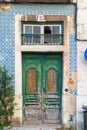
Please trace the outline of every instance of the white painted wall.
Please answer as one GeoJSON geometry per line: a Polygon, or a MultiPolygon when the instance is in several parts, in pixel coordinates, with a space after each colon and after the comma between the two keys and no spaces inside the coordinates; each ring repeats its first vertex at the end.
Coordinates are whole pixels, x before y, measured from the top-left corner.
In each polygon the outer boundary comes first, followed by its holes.
{"type": "Polygon", "coordinates": [[[84,58],[84,52],[86,48],[87,50],[87,0],[78,0],[77,3],[77,109],[76,107],[77,115],[77,124],[78,130],[84,130],[84,118],[83,114],[84,115],[82,107],[82,105],[86,105],[87,107],[87,62],[84,58]]]}

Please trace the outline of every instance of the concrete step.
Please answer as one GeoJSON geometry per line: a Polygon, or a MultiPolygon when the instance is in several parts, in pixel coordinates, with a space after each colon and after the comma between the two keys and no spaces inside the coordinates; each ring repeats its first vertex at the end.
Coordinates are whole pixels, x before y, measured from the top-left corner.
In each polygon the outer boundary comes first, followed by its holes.
{"type": "MultiPolygon", "coordinates": [[[[57,128],[45,127],[40,127],[42,128],[38,127],[40,128],[36,127],[14,127],[11,129],[10,130],[74,130],[76,129],[68,128],[57,128]]],[[[4,130],[8,130],[10,129],[5,128],[4,130]]]]}
{"type": "Polygon", "coordinates": [[[26,127],[22,127],[18,128],[20,127],[14,127],[16,128],[12,128],[12,130],[57,130],[54,128],[34,128],[26,127]]]}

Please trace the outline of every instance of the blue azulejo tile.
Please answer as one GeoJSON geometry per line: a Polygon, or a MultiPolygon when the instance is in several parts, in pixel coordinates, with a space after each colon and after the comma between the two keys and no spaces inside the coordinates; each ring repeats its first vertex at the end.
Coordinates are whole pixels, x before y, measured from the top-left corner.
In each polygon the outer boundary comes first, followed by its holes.
{"type": "MultiPolygon", "coordinates": [[[[15,77],[14,73],[15,71],[15,15],[19,14],[22,15],[41,15],[39,14],[44,15],[66,15],[64,16],[68,15],[73,14],[75,13],[75,9],[74,5],[59,5],[53,4],[55,5],[49,5],[49,6],[45,4],[41,5],[34,5],[30,4],[32,5],[25,4],[21,5],[17,5],[13,4],[9,10],[5,12],[0,13],[0,54],[2,54],[2,58],[1,58],[2,60],[0,61],[0,65],[6,65],[8,69],[10,74],[12,73],[15,77]]],[[[76,69],[76,59],[72,57],[75,56],[76,56],[76,48],[75,39],[75,35],[71,34],[70,37],[70,70],[75,69],[76,69]]],[[[13,82],[14,84],[14,80],[13,78],[13,82]]]]}

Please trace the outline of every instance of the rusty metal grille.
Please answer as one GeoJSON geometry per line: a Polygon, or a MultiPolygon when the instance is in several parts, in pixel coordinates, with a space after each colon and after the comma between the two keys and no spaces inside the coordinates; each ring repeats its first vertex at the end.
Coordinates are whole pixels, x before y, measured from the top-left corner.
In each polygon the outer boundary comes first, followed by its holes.
{"type": "Polygon", "coordinates": [[[23,23],[22,26],[22,36],[21,34],[22,40],[22,45],[63,45],[64,39],[64,29],[63,22],[55,22],[57,23],[53,22],[30,22],[26,21],[28,22],[21,22],[23,23]]]}
{"type": "Polygon", "coordinates": [[[45,44],[50,45],[63,45],[63,36],[64,38],[63,34],[39,34],[41,35],[35,34],[22,34],[22,45],[47,45],[45,44]]]}

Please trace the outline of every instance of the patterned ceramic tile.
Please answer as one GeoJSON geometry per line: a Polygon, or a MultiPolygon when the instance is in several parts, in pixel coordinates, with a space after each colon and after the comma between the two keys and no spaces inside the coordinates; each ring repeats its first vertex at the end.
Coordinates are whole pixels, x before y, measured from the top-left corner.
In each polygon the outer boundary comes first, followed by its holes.
{"type": "MultiPolygon", "coordinates": [[[[14,19],[16,14],[29,15],[37,15],[35,14],[39,15],[41,14],[44,15],[68,15],[73,14],[75,13],[75,9],[74,5],[43,5],[45,4],[41,5],[40,4],[38,5],[31,5],[33,4],[29,5],[25,4],[21,5],[22,4],[18,5],[20,4],[17,5],[13,4],[9,10],[5,12],[0,12],[0,66],[5,65],[6,65],[7,69],[9,70],[9,74],[12,74],[14,77],[15,69],[15,55],[14,53],[15,47],[14,43],[15,39],[14,31],[15,33],[14,19]]],[[[76,48],[75,35],[70,35],[70,73],[71,71],[72,70],[76,70],[76,48]]],[[[13,79],[13,83],[14,85],[14,81],[13,79]]]]}

